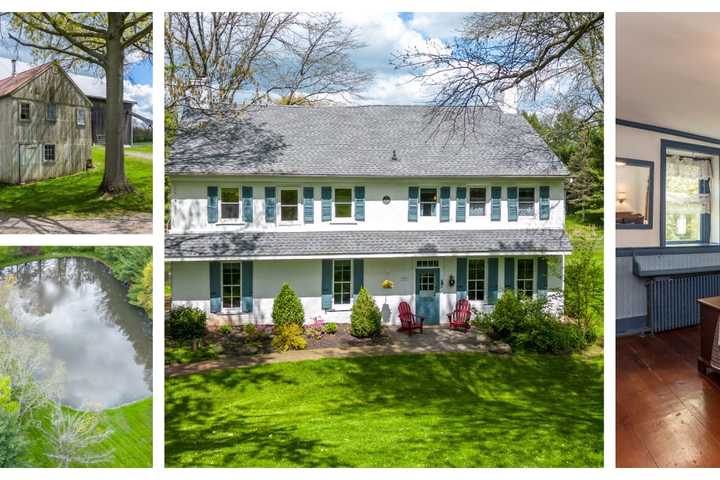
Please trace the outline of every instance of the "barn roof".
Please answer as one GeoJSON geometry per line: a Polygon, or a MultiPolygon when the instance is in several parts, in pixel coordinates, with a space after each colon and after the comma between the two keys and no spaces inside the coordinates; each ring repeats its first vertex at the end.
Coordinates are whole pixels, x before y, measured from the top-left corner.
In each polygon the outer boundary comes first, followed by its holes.
{"type": "Polygon", "coordinates": [[[48,70],[53,64],[53,62],[49,62],[44,64],[16,74],[15,76],[10,76],[0,80],[0,98],[11,94],[18,89],[48,70]]]}
{"type": "Polygon", "coordinates": [[[473,125],[472,131],[454,130],[448,122],[433,122],[431,106],[276,106],[254,107],[246,111],[221,114],[205,111],[192,111],[184,114],[166,168],[168,173],[178,175],[244,175],[422,177],[475,176],[568,176],[567,169],[522,115],[503,113],[498,109],[484,108],[468,109],[465,113],[473,125]]]}

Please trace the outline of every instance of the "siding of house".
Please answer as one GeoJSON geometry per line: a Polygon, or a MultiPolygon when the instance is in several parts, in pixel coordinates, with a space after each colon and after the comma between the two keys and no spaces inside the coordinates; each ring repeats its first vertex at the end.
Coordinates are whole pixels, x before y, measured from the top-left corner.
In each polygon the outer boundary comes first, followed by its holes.
{"type": "MultiPolygon", "coordinates": [[[[296,292],[302,301],[307,321],[319,317],[326,321],[345,323],[350,321],[350,309],[338,311],[321,309],[321,276],[322,262],[318,260],[263,260],[253,262],[253,311],[249,313],[225,313],[218,315],[210,315],[210,321],[215,324],[230,323],[236,324],[247,323],[270,324],[273,301],[283,283],[288,283],[296,292]]],[[[406,258],[364,259],[364,285],[373,296],[383,312],[383,324],[398,325],[397,311],[400,300],[408,301],[414,308],[415,296],[415,265],[424,257],[406,258]],[[394,283],[393,290],[383,290],[380,285],[384,279],[391,279],[394,283]]],[[[172,307],[192,306],[210,313],[210,269],[207,261],[193,262],[175,262],[171,264],[173,300],[172,307]]],[[[449,276],[457,277],[457,259],[453,257],[438,258],[442,283],[439,296],[439,307],[440,323],[446,323],[448,313],[452,311],[457,299],[456,286],[449,286],[449,276]]],[[[562,288],[562,257],[548,257],[548,291],[556,291],[562,288]]],[[[504,258],[499,257],[498,285],[501,291],[505,281],[504,258]]],[[[481,310],[487,310],[490,306],[484,301],[473,301],[473,306],[481,310]]],[[[535,286],[537,290],[537,262],[534,269],[536,277],[535,286]]]]}
{"type": "Polygon", "coordinates": [[[86,161],[91,157],[90,112],[90,103],[63,74],[54,67],[49,69],[7,97],[0,99],[0,124],[4,126],[0,131],[0,183],[19,183],[67,175],[81,171],[85,168],[86,161]],[[55,162],[43,162],[43,148],[45,144],[55,144],[55,162]],[[29,122],[19,121],[20,102],[29,102],[31,118],[29,122]],[[46,120],[47,104],[51,101],[56,104],[57,120],[51,121],[46,120]],[[76,122],[76,113],[77,109],[85,109],[86,127],[79,127],[76,122]],[[23,150],[25,160],[19,165],[21,150],[20,144],[29,146],[29,150],[23,150]]]}
{"type": "Polygon", "coordinates": [[[172,191],[171,234],[231,231],[261,232],[266,231],[320,231],[349,229],[356,230],[419,230],[508,229],[563,228],[565,216],[565,197],[562,178],[525,178],[521,179],[493,178],[432,179],[428,178],[408,179],[371,179],[367,178],[351,179],[284,178],[236,177],[231,178],[181,177],[171,177],[172,191]],[[208,224],[207,217],[207,186],[228,187],[253,186],[253,223],[208,224]],[[314,187],[314,222],[309,224],[303,222],[302,198],[299,210],[301,223],[297,225],[279,225],[279,214],[275,223],[267,223],[265,219],[265,186],[276,186],[276,198],[281,187],[297,187],[302,197],[303,187],[314,187]],[[348,222],[321,221],[321,190],[323,186],[351,188],[357,186],[365,186],[365,220],[348,222]],[[434,218],[418,216],[417,222],[408,221],[408,191],[409,186],[434,187],[439,188],[445,186],[450,186],[450,212],[449,221],[441,223],[439,217],[440,205],[434,218]],[[457,222],[457,187],[486,186],[486,214],[482,216],[469,216],[469,207],[466,202],[464,222],[457,222]],[[517,221],[509,221],[507,195],[510,187],[535,187],[534,217],[519,216],[517,221]],[[501,221],[492,221],[490,213],[491,186],[502,186],[501,209],[501,221]],[[550,219],[539,220],[539,186],[550,186],[550,219]],[[390,203],[386,205],[382,202],[384,196],[390,196],[390,203]]]}

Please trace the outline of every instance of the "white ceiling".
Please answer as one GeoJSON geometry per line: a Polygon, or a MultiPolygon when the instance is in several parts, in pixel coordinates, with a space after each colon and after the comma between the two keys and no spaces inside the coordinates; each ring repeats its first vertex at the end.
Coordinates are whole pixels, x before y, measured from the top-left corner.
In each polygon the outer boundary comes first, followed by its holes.
{"type": "Polygon", "coordinates": [[[720,13],[618,13],[617,18],[616,84],[617,92],[616,114],[618,118],[720,138],[720,13]]]}

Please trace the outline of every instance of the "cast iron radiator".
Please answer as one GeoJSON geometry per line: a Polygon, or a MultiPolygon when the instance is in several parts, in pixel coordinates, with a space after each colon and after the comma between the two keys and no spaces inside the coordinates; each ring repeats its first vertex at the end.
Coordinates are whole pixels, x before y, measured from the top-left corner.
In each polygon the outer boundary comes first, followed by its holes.
{"type": "Polygon", "coordinates": [[[720,273],[714,272],[668,277],[657,277],[647,282],[648,310],[650,322],[650,327],[653,333],[700,324],[700,314],[699,305],[696,300],[700,298],[720,295],[720,273]]]}

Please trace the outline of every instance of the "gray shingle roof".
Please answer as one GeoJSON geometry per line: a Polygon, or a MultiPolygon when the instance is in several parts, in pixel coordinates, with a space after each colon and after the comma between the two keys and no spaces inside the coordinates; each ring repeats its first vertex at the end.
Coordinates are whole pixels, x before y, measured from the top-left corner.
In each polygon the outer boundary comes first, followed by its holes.
{"type": "Polygon", "coordinates": [[[517,230],[499,230],[445,231],[356,231],[272,232],[240,233],[232,232],[165,235],[165,256],[169,259],[197,258],[303,256],[346,256],[419,254],[423,255],[442,254],[467,254],[519,252],[526,253],[539,252],[569,252],[572,247],[564,231],[559,229],[517,230]]]}
{"type": "Polygon", "coordinates": [[[564,176],[569,172],[521,115],[507,114],[490,108],[476,110],[473,133],[449,135],[449,124],[428,125],[430,106],[332,106],[328,107],[269,106],[254,108],[247,112],[226,115],[186,112],[166,165],[166,171],[171,174],[349,176],[404,176],[427,177],[460,176],[564,176]],[[394,150],[398,159],[392,160],[394,150]]]}

